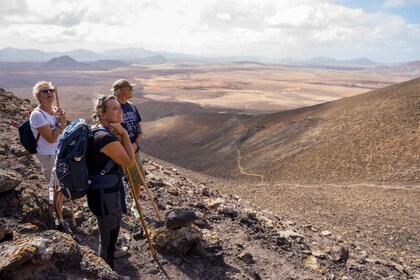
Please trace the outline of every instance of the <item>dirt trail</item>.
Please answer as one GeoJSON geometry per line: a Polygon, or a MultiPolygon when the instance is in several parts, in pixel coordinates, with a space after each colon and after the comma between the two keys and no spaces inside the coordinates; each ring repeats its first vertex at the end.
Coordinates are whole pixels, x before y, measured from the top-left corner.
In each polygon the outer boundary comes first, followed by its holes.
{"type": "Polygon", "coordinates": [[[237,154],[237,164],[239,171],[242,175],[261,178],[260,179],[260,183],[263,183],[264,181],[264,175],[255,173],[248,172],[244,170],[241,164],[241,158],[242,158],[240,150],[238,147],[240,142],[243,137],[246,137],[248,130],[240,120],[235,117],[234,120],[235,121],[237,122],[242,129],[243,131],[242,135],[240,135],[235,143],[234,149],[235,147],[237,154]]]}
{"type": "Polygon", "coordinates": [[[237,157],[237,165],[240,172],[242,174],[246,176],[251,176],[260,178],[260,184],[264,182],[264,175],[259,174],[255,173],[251,173],[247,172],[242,168],[241,163],[241,154],[239,149],[236,145],[237,157]]]}
{"type": "Polygon", "coordinates": [[[272,184],[265,183],[256,185],[239,185],[223,188],[224,192],[234,193],[279,216],[288,219],[302,222],[317,228],[321,231],[327,229],[337,236],[351,241],[357,246],[363,247],[367,244],[374,250],[397,260],[403,260],[415,266],[420,267],[420,200],[420,185],[395,185],[353,184],[344,185],[334,184],[318,184],[314,185],[292,184],[272,184]]]}

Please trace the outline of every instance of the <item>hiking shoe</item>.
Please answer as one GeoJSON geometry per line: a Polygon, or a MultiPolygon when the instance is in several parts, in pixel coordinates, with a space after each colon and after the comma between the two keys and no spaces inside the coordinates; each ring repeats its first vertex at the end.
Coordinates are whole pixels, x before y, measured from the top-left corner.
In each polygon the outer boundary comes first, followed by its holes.
{"type": "Polygon", "coordinates": [[[61,223],[60,221],[57,227],[58,230],[64,233],[66,233],[71,234],[72,232],[72,231],[68,225],[65,221],[62,221],[61,223]]]}
{"type": "Polygon", "coordinates": [[[114,257],[117,258],[123,257],[124,256],[128,254],[128,249],[130,249],[126,246],[122,246],[124,247],[118,248],[116,249],[114,253],[114,257]]]}
{"type": "Polygon", "coordinates": [[[139,226],[137,226],[133,229],[133,233],[132,235],[134,240],[138,240],[144,238],[144,234],[143,227],[139,226]]]}

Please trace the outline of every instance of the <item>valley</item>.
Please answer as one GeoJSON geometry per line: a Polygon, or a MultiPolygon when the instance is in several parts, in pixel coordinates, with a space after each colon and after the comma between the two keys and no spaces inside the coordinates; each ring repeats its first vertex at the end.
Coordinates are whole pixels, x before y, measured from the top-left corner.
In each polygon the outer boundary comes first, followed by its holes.
{"type": "MultiPolygon", "coordinates": [[[[91,105],[90,98],[96,94],[109,94],[109,88],[115,80],[122,77],[141,85],[143,90],[136,88],[134,103],[139,104],[147,100],[163,102],[188,103],[196,104],[203,108],[210,108],[218,112],[232,112],[246,114],[263,114],[305,107],[355,95],[413,78],[412,74],[400,70],[394,72],[380,68],[316,68],[279,65],[244,63],[215,63],[182,62],[177,63],[151,64],[140,64],[117,68],[91,69],[86,70],[61,67],[56,68],[39,65],[35,71],[33,63],[26,66],[22,63],[0,63],[0,86],[15,93],[19,97],[32,99],[31,88],[36,81],[48,79],[58,86],[62,106],[67,110],[70,119],[81,115],[85,116],[91,105]]],[[[150,118],[145,113],[143,118],[150,118]]]]}

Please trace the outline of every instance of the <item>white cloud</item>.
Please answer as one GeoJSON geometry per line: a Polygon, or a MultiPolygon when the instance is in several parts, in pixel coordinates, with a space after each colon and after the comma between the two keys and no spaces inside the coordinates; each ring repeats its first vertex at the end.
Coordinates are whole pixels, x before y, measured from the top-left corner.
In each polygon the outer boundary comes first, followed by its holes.
{"type": "Polygon", "coordinates": [[[230,21],[232,18],[230,14],[228,13],[220,13],[216,15],[217,17],[221,19],[226,21],[230,21]]]}
{"type": "MultiPolygon", "coordinates": [[[[154,50],[182,52],[201,55],[258,55],[276,57],[282,57],[298,55],[343,57],[376,55],[377,59],[402,49],[420,53],[419,46],[420,31],[419,25],[408,24],[403,18],[382,13],[368,13],[360,9],[349,8],[322,0],[251,0],[210,0],[206,1],[186,0],[149,0],[145,1],[121,0],[117,2],[110,0],[71,1],[57,0],[42,0],[34,1],[14,0],[4,9],[0,11],[2,18],[0,36],[3,40],[0,47],[6,47],[5,42],[14,47],[35,47],[47,50],[62,50],[82,47],[98,51],[119,47],[142,47],[154,50]],[[398,46],[395,42],[402,42],[398,46]]],[[[384,5],[395,5],[419,3],[420,1],[387,0],[384,5]]]]}
{"type": "Polygon", "coordinates": [[[387,8],[393,8],[402,7],[404,6],[420,4],[420,0],[385,0],[383,4],[384,7],[387,8]]]}

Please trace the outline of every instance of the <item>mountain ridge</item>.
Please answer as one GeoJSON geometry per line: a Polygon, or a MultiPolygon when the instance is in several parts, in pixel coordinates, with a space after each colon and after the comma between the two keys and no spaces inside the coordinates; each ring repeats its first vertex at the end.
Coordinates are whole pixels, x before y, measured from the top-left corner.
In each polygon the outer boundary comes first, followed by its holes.
{"type": "Polygon", "coordinates": [[[79,49],[68,51],[56,51],[46,52],[34,49],[26,49],[12,48],[8,47],[0,50],[0,61],[9,62],[44,62],[55,57],[66,55],[70,56],[76,60],[84,62],[100,60],[121,60],[125,62],[133,61],[141,61],[142,59],[159,56],[163,56],[167,59],[177,61],[183,60],[188,61],[201,61],[205,60],[222,61],[251,61],[265,63],[285,63],[290,65],[305,66],[315,65],[353,67],[351,66],[366,67],[372,67],[381,64],[364,57],[359,57],[341,60],[325,57],[318,57],[306,60],[298,60],[290,58],[282,59],[268,59],[263,57],[251,56],[206,57],[202,57],[183,53],[178,53],[162,51],[154,51],[141,48],[125,48],[113,49],[97,52],[83,49],[79,49]]]}

